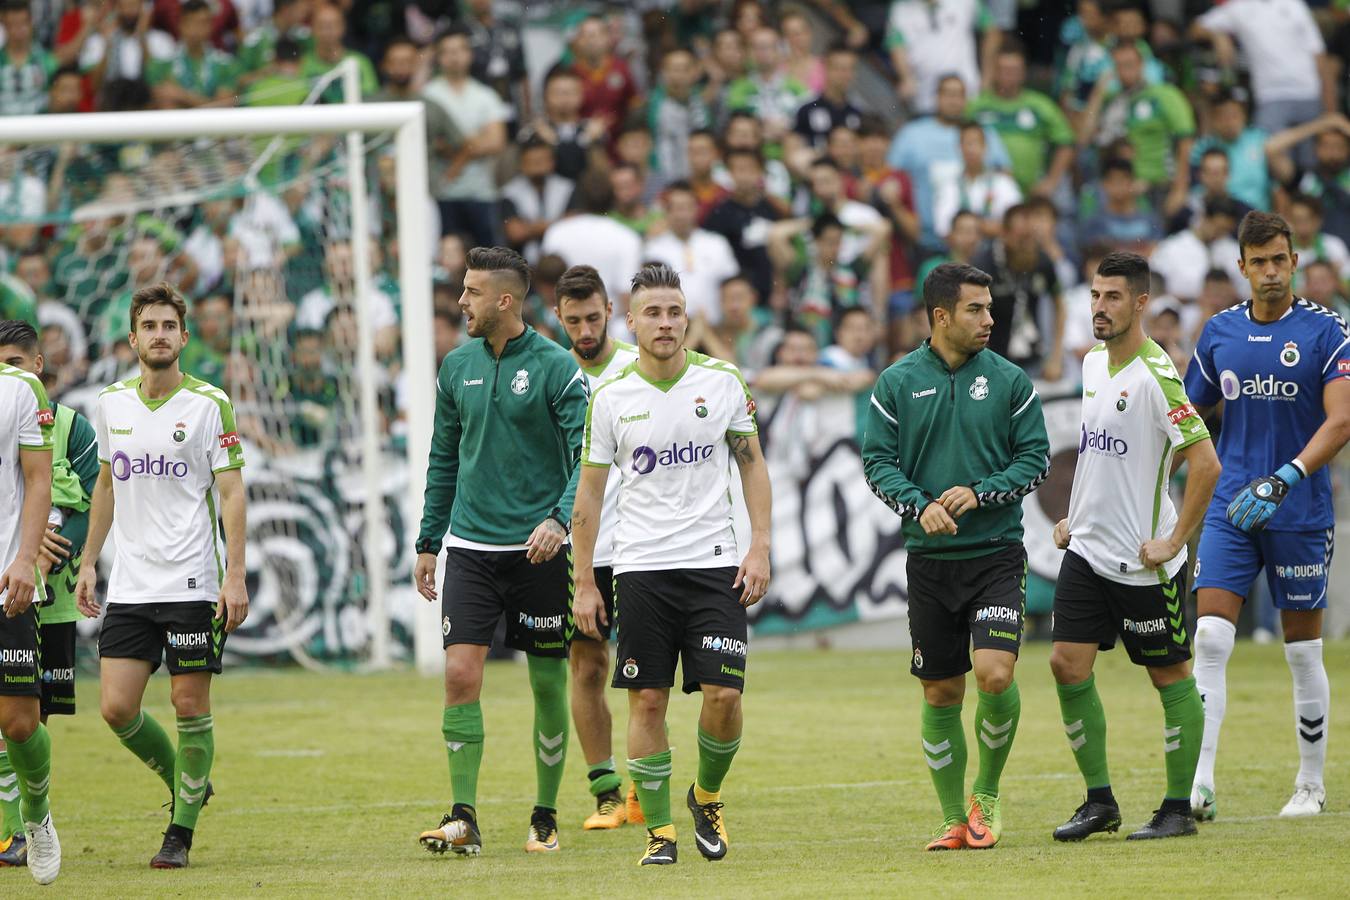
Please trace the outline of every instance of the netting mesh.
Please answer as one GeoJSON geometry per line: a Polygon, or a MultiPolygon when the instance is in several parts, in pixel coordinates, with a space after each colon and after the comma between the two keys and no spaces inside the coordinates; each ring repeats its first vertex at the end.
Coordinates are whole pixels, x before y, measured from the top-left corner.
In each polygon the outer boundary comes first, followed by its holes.
{"type": "MultiPolygon", "coordinates": [[[[185,372],[222,387],[232,397],[248,463],[250,618],[226,646],[235,656],[358,665],[368,657],[371,631],[363,540],[365,503],[381,503],[382,545],[392,584],[409,584],[412,552],[405,545],[406,471],[398,396],[400,292],[395,278],[397,242],[393,229],[392,139],[382,133],[365,137],[372,282],[366,289],[377,354],[382,495],[368,500],[361,474],[357,349],[358,325],[348,156],[344,137],[252,137],[148,143],[137,140],[0,148],[0,212],[0,228],[21,232],[8,244],[34,248],[0,264],[3,316],[38,320],[52,396],[88,413],[102,386],[137,372],[137,360],[126,339],[132,291],[167,278],[188,297],[190,342],[180,361],[185,372]]],[[[410,597],[397,606],[394,655],[410,652],[410,597]]]]}

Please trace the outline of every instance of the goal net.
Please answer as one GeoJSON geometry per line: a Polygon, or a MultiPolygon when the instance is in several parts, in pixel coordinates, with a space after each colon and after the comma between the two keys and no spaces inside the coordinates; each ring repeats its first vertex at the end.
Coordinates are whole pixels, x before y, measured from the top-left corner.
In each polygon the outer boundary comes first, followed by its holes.
{"type": "Polygon", "coordinates": [[[239,110],[113,114],[7,119],[0,151],[0,246],[17,248],[0,261],[10,316],[32,307],[39,325],[52,396],[88,414],[102,386],[136,373],[137,361],[126,340],[131,292],[164,279],[176,284],[188,301],[190,342],[180,361],[185,372],[222,387],[232,398],[247,462],[249,619],[227,642],[227,654],[265,661],[294,660],[306,665],[382,666],[412,655],[415,609],[411,569],[432,403],[430,287],[421,110],[417,104],[341,105],[239,110]],[[419,235],[407,246],[417,251],[401,255],[400,234],[419,235]]]}

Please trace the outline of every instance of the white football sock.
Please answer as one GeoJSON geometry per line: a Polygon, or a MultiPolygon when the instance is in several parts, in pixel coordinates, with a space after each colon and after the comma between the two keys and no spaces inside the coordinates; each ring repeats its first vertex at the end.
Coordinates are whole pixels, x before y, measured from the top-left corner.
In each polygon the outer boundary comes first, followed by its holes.
{"type": "Polygon", "coordinates": [[[1202,785],[1213,790],[1215,782],[1214,773],[1219,734],[1226,708],[1226,667],[1235,643],[1236,626],[1220,616],[1210,615],[1199,618],[1196,629],[1194,643],[1195,652],[1194,675],[1204,706],[1204,729],[1194,782],[1196,786],[1202,785]]]}
{"type": "Polygon", "coordinates": [[[1295,784],[1323,788],[1323,771],[1326,753],[1330,694],[1329,681],[1323,662],[1323,640],[1316,639],[1285,643],[1285,656],[1293,677],[1293,691],[1297,742],[1300,758],[1300,767],[1295,784]]]}

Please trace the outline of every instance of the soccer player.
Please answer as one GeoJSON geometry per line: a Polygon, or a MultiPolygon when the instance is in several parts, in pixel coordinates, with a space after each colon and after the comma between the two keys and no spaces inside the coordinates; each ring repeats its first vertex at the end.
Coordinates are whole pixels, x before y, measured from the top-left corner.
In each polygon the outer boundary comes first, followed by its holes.
{"type": "Polygon", "coordinates": [[[1350,329],[1341,315],[1292,293],[1292,279],[1298,262],[1289,225],[1279,216],[1253,210],[1244,217],[1239,228],[1240,266],[1251,287],[1251,298],[1214,316],[1204,327],[1186,375],[1186,391],[1203,415],[1223,400],[1223,425],[1217,449],[1224,469],[1205,519],[1197,554],[1195,579],[1198,601],[1195,677],[1204,702],[1205,728],[1191,796],[1192,812],[1202,821],[1216,817],[1214,762],[1226,703],[1225,671],[1244,598],[1262,568],[1282,622],[1286,659],[1293,677],[1295,730],[1300,762],[1293,794],[1280,816],[1316,815],[1325,807],[1324,771],[1331,689],[1323,662],[1322,632],[1334,535],[1331,476],[1325,467],[1350,439],[1350,329]]]}
{"type": "Polygon", "coordinates": [[[60,843],[50,815],[48,795],[51,769],[51,737],[40,720],[39,642],[37,608],[34,601],[40,579],[37,566],[51,503],[52,433],[54,419],[46,394],[38,377],[0,362],[0,608],[0,734],[5,738],[9,760],[16,774],[30,873],[39,884],[49,884],[58,877],[61,860],[60,843]]]}
{"type": "Polygon", "coordinates": [[[418,840],[431,852],[477,855],[483,847],[476,812],[478,774],[485,746],[480,697],[485,658],[498,621],[505,615],[506,646],[526,652],[534,702],[533,745],[537,792],[524,848],[529,853],[558,851],[557,800],[569,735],[566,690],[570,588],[566,554],[561,554],[572,513],[588,393],[586,378],[569,353],[522,322],[522,305],[529,289],[529,268],[521,255],[502,247],[480,247],[469,250],[461,304],[470,341],[445,356],[437,380],[437,404],[414,577],[417,589],[429,602],[438,599],[434,570],[443,543],[448,544],[444,588],[440,595],[445,656],[445,704],[442,722],[452,789],[452,808],[437,827],[421,833],[418,840]]]}
{"type": "Polygon", "coordinates": [[[1021,500],[1043,481],[1049,472],[1049,444],[1038,394],[1024,371],[986,348],[993,326],[990,275],[972,266],[948,263],[933,269],[922,288],[933,337],[882,373],[871,397],[863,446],[864,470],[869,487],[901,518],[908,550],[909,623],[913,652],[911,671],[923,685],[921,743],[945,818],[927,850],[993,847],[1002,833],[1000,777],[1013,743],[1020,714],[1020,694],[1013,678],[1025,608],[1026,555],[1022,543],[1021,500]],[[967,753],[961,715],[972,644],[979,700],[976,712],[979,765],[968,803],[963,804],[967,753]]]}
{"type": "Polygon", "coordinates": [[[1096,832],[1118,830],[1122,816],[1109,784],[1106,749],[1106,720],[1092,671],[1098,649],[1112,649],[1119,635],[1133,663],[1144,666],[1163,703],[1166,786],[1163,802],[1150,821],[1128,839],[1162,838],[1196,833],[1188,798],[1203,728],[1203,708],[1190,669],[1190,641],[1184,608],[1186,543],[1199,526],[1221,471],[1207,428],[1189,400],[1168,353],[1143,333],[1151,274],[1147,260],[1133,253],[1115,252],[1102,258],[1090,287],[1093,333],[1101,341],[1084,357],[1081,436],[1068,514],[1054,529],[1055,544],[1066,551],[1054,593],[1052,665],[1064,727],[1088,792],[1087,799],[1053,835],[1059,841],[1079,841],[1096,832]],[[1190,467],[1180,516],[1166,490],[1175,453],[1190,467]]]}
{"type": "Polygon", "coordinates": [[[161,870],[187,867],[199,814],[212,793],[209,777],[215,750],[210,695],[212,674],[221,674],[225,637],[246,619],[244,458],[229,398],[222,390],[181,372],[178,360],[188,340],[185,301],[172,284],[161,283],[136,290],[131,301],[129,343],[139,359],[140,375],[109,385],[99,394],[93,414],[101,465],[92,500],[85,561],[75,586],[79,611],[94,618],[106,607],[99,638],[101,713],[122,744],[159,776],[171,793],[171,822],[150,865],[161,870]],[[167,663],[178,734],[177,750],[160,724],[141,709],[146,685],[163,658],[167,663]],[[115,537],[115,556],[102,605],[96,597],[97,561],[111,529],[115,537]],[[219,541],[222,520],[225,546],[219,541]]]}
{"type": "Polygon", "coordinates": [[[628,764],[649,833],[641,865],[674,864],[677,860],[676,832],[669,805],[672,758],[665,720],[677,657],[682,661],[684,693],[703,692],[698,731],[698,773],[686,796],[700,853],[708,860],[722,860],[729,848],[720,789],[741,741],[748,626],[746,609],[764,597],[770,577],[771,488],[757,433],[755,404],[736,366],[684,348],[688,319],[678,273],[662,263],[643,267],[632,279],[627,323],[637,336],[639,358],[597,390],[588,412],[582,474],[573,524],[576,589],[574,612],[580,630],[597,640],[609,623],[593,565],[611,466],[620,472],[613,556],[618,660],[612,685],[629,691],[628,764]],[[739,543],[732,525],[730,458],[735,458],[752,529],[747,547],[739,543]]]}
{"type": "MultiPolygon", "coordinates": [[[[53,402],[49,404],[54,416],[51,510],[38,561],[39,573],[46,582],[38,584],[39,662],[41,669],[41,721],[45,725],[50,714],[73,715],[76,709],[74,696],[76,623],[80,617],[75,605],[74,587],[87,530],[89,497],[98,474],[95,434],[89,421],[72,407],[53,402]]],[[[0,828],[0,867],[25,865],[26,848],[16,775],[0,740],[0,810],[4,811],[0,828]]],[[[29,323],[18,321],[0,322],[0,362],[41,377],[45,366],[36,331],[29,323]]]]}
{"type": "MultiPolygon", "coordinates": [[[[573,720],[586,763],[590,791],[596,799],[597,809],[582,824],[586,830],[616,828],[628,821],[642,823],[642,815],[632,786],[626,803],[620,792],[622,783],[612,756],[612,718],[604,695],[609,668],[608,642],[612,631],[607,624],[600,629],[600,641],[583,634],[572,633],[569,660],[572,683],[571,702],[573,720]]],[[[555,312],[571,344],[573,357],[586,375],[591,392],[638,357],[636,347],[609,337],[607,330],[613,308],[597,270],[589,265],[579,265],[568,268],[557,283],[555,312]]],[[[607,622],[614,620],[612,553],[619,473],[612,469],[606,489],[594,557],[595,581],[600,590],[607,622]]],[[[575,628],[569,612],[569,627],[575,628]]]]}

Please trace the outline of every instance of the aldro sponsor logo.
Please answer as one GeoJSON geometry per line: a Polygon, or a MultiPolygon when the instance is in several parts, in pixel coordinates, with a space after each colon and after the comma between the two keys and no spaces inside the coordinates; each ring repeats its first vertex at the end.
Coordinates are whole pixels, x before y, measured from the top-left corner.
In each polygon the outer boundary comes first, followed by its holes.
{"type": "Polygon", "coordinates": [[[1124,457],[1128,452],[1128,443],[1122,439],[1111,435],[1106,428],[1089,432],[1084,423],[1080,428],[1081,433],[1078,451],[1080,455],[1088,451],[1107,456],[1124,457]]]}
{"type": "Polygon", "coordinates": [[[740,657],[744,658],[747,654],[747,646],[745,642],[728,636],[709,636],[702,637],[702,649],[740,657]]]}
{"type": "Polygon", "coordinates": [[[189,472],[188,464],[184,461],[171,459],[162,454],[153,458],[147,453],[132,457],[122,451],[116,451],[110,461],[111,474],[118,480],[124,482],[134,477],[148,477],[162,480],[169,479],[182,479],[187,477],[189,472]]]}
{"type": "Polygon", "coordinates": [[[1325,565],[1321,563],[1304,565],[1275,565],[1277,577],[1292,579],[1302,579],[1321,578],[1325,576],[1326,570],[1325,565]]]}
{"type": "Polygon", "coordinates": [[[687,466],[701,464],[710,458],[714,449],[714,444],[697,445],[690,441],[683,445],[674,442],[670,447],[658,451],[646,445],[640,446],[633,451],[632,470],[639,475],[651,474],[658,466],[665,467],[687,466]]]}
{"type": "Polygon", "coordinates": [[[205,632],[182,633],[170,632],[167,637],[167,644],[177,649],[191,649],[206,648],[209,644],[209,634],[205,632]]]}
{"type": "Polygon", "coordinates": [[[561,630],[563,626],[563,615],[534,617],[525,613],[519,613],[519,624],[530,630],[561,630]]]}
{"type": "Polygon", "coordinates": [[[1225,370],[1220,373],[1220,388],[1225,399],[1234,400],[1243,397],[1261,400],[1295,400],[1300,389],[1297,383],[1276,378],[1273,374],[1269,375],[1258,374],[1242,380],[1233,370],[1225,370]]]}
{"type": "Polygon", "coordinates": [[[1126,618],[1122,620],[1122,631],[1143,635],[1159,634],[1167,631],[1167,623],[1165,618],[1154,619],[1139,621],[1126,618]]]}

